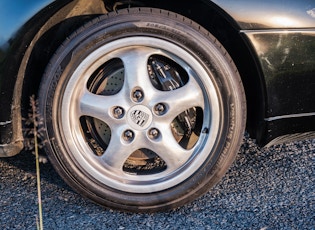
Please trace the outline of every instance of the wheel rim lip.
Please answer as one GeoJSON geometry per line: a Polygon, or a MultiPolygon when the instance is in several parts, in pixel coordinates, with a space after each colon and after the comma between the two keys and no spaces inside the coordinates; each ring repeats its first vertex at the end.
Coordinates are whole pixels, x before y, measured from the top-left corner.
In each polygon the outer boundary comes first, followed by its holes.
{"type": "Polygon", "coordinates": [[[209,74],[195,56],[179,46],[169,41],[157,38],[135,36],[137,37],[124,38],[108,43],[98,48],[84,58],[70,77],[61,100],[61,126],[60,131],[65,135],[66,145],[72,157],[89,176],[101,183],[112,188],[125,192],[140,193],[146,193],[162,191],[175,186],[186,180],[198,170],[212,153],[220,127],[220,103],[215,86],[211,80],[209,74]],[[85,142],[79,127],[78,122],[71,118],[75,117],[75,112],[78,105],[72,101],[80,95],[80,85],[85,85],[92,72],[102,64],[111,59],[109,54],[115,50],[123,49],[131,46],[143,46],[155,48],[158,53],[168,55],[172,58],[176,57],[176,61],[180,60],[184,63],[190,63],[189,68],[195,66],[193,70],[198,77],[199,84],[204,93],[203,97],[206,102],[203,109],[205,126],[209,127],[209,131],[207,135],[200,135],[199,139],[195,145],[194,150],[193,157],[177,170],[170,172],[167,170],[161,173],[149,175],[140,175],[121,174],[121,171],[110,168],[100,162],[85,142]]]}

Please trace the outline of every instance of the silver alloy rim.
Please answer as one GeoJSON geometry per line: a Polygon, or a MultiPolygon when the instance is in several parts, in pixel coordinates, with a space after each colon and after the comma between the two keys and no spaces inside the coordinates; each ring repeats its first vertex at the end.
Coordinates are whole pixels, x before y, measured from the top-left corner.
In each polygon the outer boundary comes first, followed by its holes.
{"type": "MultiPolygon", "coordinates": [[[[64,140],[71,155],[87,174],[101,183],[117,190],[134,193],[147,193],[161,191],[176,186],[194,174],[211,155],[213,147],[219,134],[220,119],[221,115],[219,100],[216,89],[207,72],[196,56],[171,42],[156,38],[148,37],[131,37],[117,40],[102,46],[87,56],[80,64],[69,79],[63,96],[61,100],[61,131],[64,135],[64,140]],[[152,85],[147,67],[148,59],[154,55],[159,55],[174,61],[185,70],[188,75],[188,80],[185,85],[175,90],[167,91],[158,90],[152,85]],[[113,95],[97,95],[89,91],[87,87],[88,81],[96,70],[105,63],[117,57],[122,61],[124,69],[124,79],[121,89],[113,95]],[[178,142],[172,133],[171,124],[178,115],[194,106],[201,109],[203,114],[201,131],[195,144],[190,148],[183,148],[178,142]],[[140,149],[148,149],[163,159],[167,167],[160,172],[141,175],[127,172],[123,169],[125,162],[131,154],[140,149]],[[107,147],[100,156],[95,154],[85,138],[80,118],[84,116],[91,117],[107,125],[111,133],[110,139],[107,147]],[[135,101],[131,94],[136,89],[140,89],[144,95],[141,101],[135,101]],[[166,113],[160,114],[155,113],[155,105],[165,105],[166,113]],[[139,125],[135,119],[140,119],[145,125],[139,125]],[[137,112],[142,115],[135,118],[131,117],[137,112]]],[[[214,56],[219,55],[213,47],[214,56]]]]}

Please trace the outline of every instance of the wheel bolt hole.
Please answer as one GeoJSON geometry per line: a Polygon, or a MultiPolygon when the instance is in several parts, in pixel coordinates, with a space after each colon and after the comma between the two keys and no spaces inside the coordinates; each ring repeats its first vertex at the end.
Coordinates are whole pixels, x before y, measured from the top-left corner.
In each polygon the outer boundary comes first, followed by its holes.
{"type": "Polygon", "coordinates": [[[120,119],[124,116],[125,112],[123,108],[118,106],[114,108],[112,112],[114,117],[117,119],[120,119]]]}

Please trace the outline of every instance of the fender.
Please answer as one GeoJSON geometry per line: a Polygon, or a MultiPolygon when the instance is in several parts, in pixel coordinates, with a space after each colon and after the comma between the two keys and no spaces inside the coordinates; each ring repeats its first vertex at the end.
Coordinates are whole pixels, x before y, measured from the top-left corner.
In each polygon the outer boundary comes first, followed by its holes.
{"type": "Polygon", "coordinates": [[[258,65],[263,77],[262,81],[264,85],[265,96],[264,100],[265,108],[263,121],[259,121],[260,125],[256,133],[256,138],[259,144],[268,146],[294,140],[313,138],[315,137],[315,99],[313,94],[314,88],[315,58],[315,2],[312,0],[290,1],[277,1],[271,0],[261,1],[243,0],[239,1],[227,0],[213,0],[213,2],[231,18],[230,20],[236,22],[241,35],[248,44],[253,53],[253,58],[259,63],[258,65]]]}
{"type": "Polygon", "coordinates": [[[0,29],[1,33],[0,38],[0,100],[1,107],[0,118],[0,157],[7,157],[15,155],[21,151],[23,147],[23,140],[21,116],[21,97],[24,73],[23,69],[27,65],[29,54],[31,51],[32,42],[36,34],[52,15],[62,8],[69,1],[61,1],[55,2],[51,0],[34,0],[25,2],[21,0],[13,2],[8,0],[2,0],[0,9],[0,29]]]}
{"type": "Polygon", "coordinates": [[[21,0],[13,3],[8,0],[5,0],[0,3],[0,13],[1,17],[0,26],[1,31],[0,40],[0,101],[1,105],[0,118],[0,157],[5,157],[14,156],[22,150],[23,146],[22,121],[22,105],[28,102],[28,94],[24,94],[25,87],[36,83],[37,79],[33,75],[37,74],[38,60],[46,55],[47,50],[41,50],[41,46],[48,46],[61,38],[56,35],[46,38],[46,43],[42,43],[36,48],[41,38],[50,30],[70,18],[79,18],[75,20],[73,28],[65,26],[63,28],[65,31],[63,35],[63,39],[70,35],[77,27],[82,25],[84,21],[89,19],[89,16],[85,17],[83,15],[97,15],[106,13],[103,0],[33,0],[26,3],[21,0]],[[9,12],[2,14],[2,11],[9,12]],[[83,16],[82,21],[79,16],[83,16]],[[13,22],[8,24],[3,22],[13,22]]]}

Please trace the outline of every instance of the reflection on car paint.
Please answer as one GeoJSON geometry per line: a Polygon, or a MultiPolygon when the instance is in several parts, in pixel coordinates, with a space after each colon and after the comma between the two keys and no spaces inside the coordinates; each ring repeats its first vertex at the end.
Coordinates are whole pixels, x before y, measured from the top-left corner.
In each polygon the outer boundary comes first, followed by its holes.
{"type": "Polygon", "coordinates": [[[256,50],[264,74],[268,98],[268,109],[266,117],[270,117],[302,113],[310,113],[315,111],[315,100],[313,95],[313,91],[315,87],[314,75],[315,71],[315,32],[306,30],[301,32],[289,31],[271,32],[267,31],[245,32],[248,38],[256,50]],[[294,94],[296,96],[287,96],[294,94]]]}

